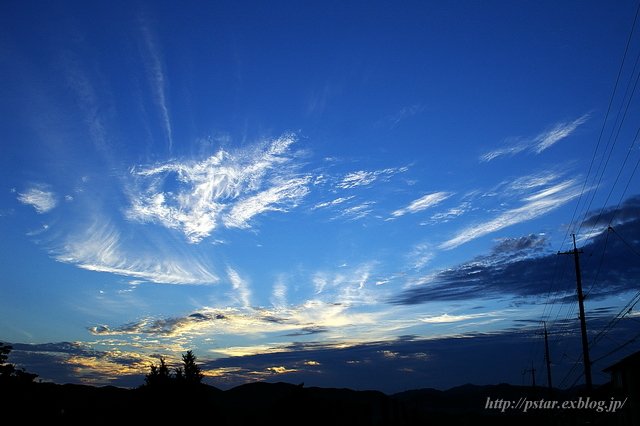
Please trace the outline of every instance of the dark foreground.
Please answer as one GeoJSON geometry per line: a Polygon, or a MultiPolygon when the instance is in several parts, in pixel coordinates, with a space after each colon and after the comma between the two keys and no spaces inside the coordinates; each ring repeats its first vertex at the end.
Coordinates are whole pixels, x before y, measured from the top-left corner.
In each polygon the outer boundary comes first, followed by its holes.
{"type": "MultiPolygon", "coordinates": [[[[467,385],[444,391],[425,389],[404,392],[388,396],[381,392],[309,387],[284,383],[258,382],[244,385],[225,391],[206,385],[158,388],[142,387],[135,389],[47,383],[29,383],[0,387],[5,415],[16,413],[19,420],[49,421],[58,419],[68,424],[103,422],[136,423],[147,424],[151,422],[196,422],[214,425],[248,425],[267,424],[290,425],[517,425],[560,425],[585,424],[580,417],[584,412],[542,409],[525,413],[521,410],[503,410],[487,407],[487,401],[508,400],[547,397],[546,390],[527,387],[506,385],[482,386],[467,385]]],[[[614,415],[598,415],[596,425],[617,425],[614,415]]],[[[576,394],[559,393],[554,399],[575,399],[576,394]]]]}

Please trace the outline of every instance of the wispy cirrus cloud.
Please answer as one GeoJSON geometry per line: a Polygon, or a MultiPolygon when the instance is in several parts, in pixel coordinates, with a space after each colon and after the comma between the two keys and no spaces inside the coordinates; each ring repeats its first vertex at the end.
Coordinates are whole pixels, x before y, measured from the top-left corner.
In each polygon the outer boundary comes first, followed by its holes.
{"type": "Polygon", "coordinates": [[[451,208],[444,212],[437,213],[431,216],[431,223],[444,223],[449,221],[464,214],[468,211],[472,209],[471,202],[464,202],[456,207],[451,208]]]}
{"type": "Polygon", "coordinates": [[[81,232],[71,234],[66,237],[65,241],[52,251],[53,256],[60,262],[70,263],[84,269],[111,273],[138,278],[158,283],[177,284],[208,284],[218,281],[218,277],[207,267],[193,258],[183,258],[164,253],[159,247],[155,247],[153,252],[146,253],[139,249],[129,249],[123,245],[120,232],[115,226],[103,221],[98,221],[81,232]]]}
{"type": "Polygon", "coordinates": [[[507,185],[507,189],[511,191],[524,191],[546,185],[551,184],[555,181],[561,177],[561,174],[550,171],[545,171],[545,172],[524,176],[517,179],[507,185]]]}
{"type": "Polygon", "coordinates": [[[410,262],[410,268],[415,269],[421,269],[431,261],[435,255],[433,247],[427,244],[422,243],[416,245],[413,249],[407,256],[410,262]]]}
{"type": "Polygon", "coordinates": [[[349,220],[357,220],[365,217],[369,215],[372,211],[371,206],[376,203],[373,201],[368,201],[360,204],[343,209],[334,219],[338,217],[343,218],[349,220]]]}
{"type": "Polygon", "coordinates": [[[18,200],[24,204],[28,204],[33,206],[39,214],[47,213],[56,207],[58,203],[58,198],[54,192],[50,190],[48,185],[42,184],[36,184],[22,193],[18,193],[18,200]]]}
{"type": "Polygon", "coordinates": [[[541,133],[532,139],[528,140],[522,140],[503,148],[496,149],[481,156],[480,159],[483,162],[490,161],[500,156],[511,156],[526,150],[530,150],[537,154],[547,149],[559,141],[569,136],[581,125],[587,121],[589,114],[586,114],[581,117],[573,121],[559,123],[549,130],[541,133]]]}
{"type": "Polygon", "coordinates": [[[424,110],[424,106],[417,104],[407,107],[403,108],[395,114],[392,115],[387,118],[387,121],[391,122],[394,125],[398,123],[403,120],[418,114],[424,110]]]}
{"type": "Polygon", "coordinates": [[[286,309],[287,305],[287,287],[286,282],[284,277],[280,276],[277,280],[274,285],[271,302],[275,309],[286,309]]]}
{"type": "MultiPolygon", "coordinates": [[[[392,303],[406,305],[443,301],[458,301],[485,298],[492,299],[513,297],[521,300],[531,296],[549,295],[550,285],[554,280],[554,269],[552,265],[556,264],[557,252],[552,252],[545,237],[532,234],[518,238],[509,238],[498,241],[489,254],[476,257],[469,261],[418,278],[409,283],[408,287],[392,299],[392,303]]],[[[602,262],[585,262],[582,267],[585,276],[597,277],[597,286],[593,286],[589,296],[593,300],[616,294],[637,290],[637,275],[640,269],[637,265],[637,255],[622,239],[609,237],[606,244],[602,244],[601,237],[609,235],[606,228],[597,233],[592,233],[581,249],[595,258],[602,259],[602,262]]],[[[633,240],[640,237],[640,196],[631,197],[620,207],[606,209],[584,221],[583,225],[592,224],[604,217],[604,221],[610,223],[620,235],[625,235],[625,239],[633,240]]],[[[573,290],[565,294],[566,287],[562,286],[561,290],[550,297],[573,297],[573,290]]]]}
{"type": "Polygon", "coordinates": [[[365,265],[347,273],[334,274],[326,273],[317,273],[314,279],[317,292],[292,305],[286,301],[287,286],[285,281],[280,280],[274,290],[273,306],[267,307],[255,307],[250,304],[250,291],[247,282],[235,271],[228,269],[231,292],[237,306],[212,307],[204,306],[183,316],[162,318],[150,317],[113,327],[105,324],[97,325],[87,328],[93,335],[136,335],[152,339],[156,337],[187,337],[197,335],[240,335],[271,334],[274,338],[278,336],[299,336],[322,333],[330,335],[343,334],[345,328],[361,328],[377,322],[383,313],[374,313],[359,308],[372,305],[376,302],[374,286],[370,281],[370,266],[365,265]]]}
{"type": "Polygon", "coordinates": [[[297,173],[299,166],[288,149],[295,141],[294,135],[288,134],[279,138],[244,150],[228,151],[220,150],[217,154],[200,161],[174,161],[152,167],[136,168],[132,173],[137,182],[135,188],[130,191],[131,206],[127,211],[127,218],[142,222],[157,222],[168,228],[180,230],[194,244],[209,236],[220,226],[231,228],[248,228],[252,218],[267,211],[286,211],[295,206],[308,192],[309,177],[297,173]]]}
{"type": "Polygon", "coordinates": [[[408,213],[415,213],[432,207],[438,204],[453,195],[452,193],[446,192],[441,191],[426,195],[416,200],[415,200],[406,207],[395,211],[391,213],[393,217],[398,217],[408,213]]]}
{"type": "Polygon", "coordinates": [[[450,323],[466,321],[474,319],[486,318],[499,317],[503,318],[506,312],[483,312],[485,313],[471,314],[451,314],[445,313],[441,315],[425,317],[420,319],[422,322],[439,324],[442,323],[450,323]]]}
{"type": "Polygon", "coordinates": [[[149,23],[145,22],[141,27],[142,37],[142,46],[141,50],[148,76],[148,82],[154,99],[159,110],[164,132],[167,139],[168,147],[168,151],[172,153],[173,137],[168,105],[165,91],[166,79],[159,46],[155,39],[153,32],[149,23]]]}
{"type": "Polygon", "coordinates": [[[316,204],[313,208],[314,210],[320,208],[326,207],[333,206],[343,203],[353,198],[354,198],[354,196],[351,196],[347,197],[341,197],[328,202],[324,202],[316,204]]]}
{"type": "Polygon", "coordinates": [[[555,209],[575,198],[581,194],[582,189],[577,180],[573,179],[549,187],[541,190],[531,195],[525,197],[521,200],[525,203],[520,207],[502,212],[496,217],[486,222],[467,227],[458,232],[456,236],[441,244],[440,249],[449,250],[467,242],[490,233],[518,223],[538,217],[555,209]]]}
{"type": "Polygon", "coordinates": [[[379,179],[387,179],[397,173],[407,171],[408,167],[401,167],[399,168],[389,168],[380,170],[368,171],[362,170],[346,174],[335,186],[339,189],[349,189],[368,185],[379,179]]]}
{"type": "Polygon", "coordinates": [[[382,172],[383,171],[358,171],[347,174],[336,186],[341,189],[355,188],[355,187],[368,185],[375,181],[382,172]]]}
{"type": "Polygon", "coordinates": [[[533,148],[536,153],[539,153],[553,145],[560,140],[570,135],[577,127],[585,122],[588,118],[590,114],[586,114],[581,117],[571,122],[563,123],[559,123],[550,130],[542,133],[535,138],[533,148]]]}
{"type": "Polygon", "coordinates": [[[229,267],[227,270],[228,275],[233,287],[233,289],[238,296],[239,300],[244,308],[250,306],[250,300],[251,292],[249,288],[249,284],[246,280],[242,278],[238,272],[233,269],[229,267]]]}
{"type": "MultiPolygon", "coordinates": [[[[341,176],[337,176],[327,173],[321,173],[311,178],[312,182],[310,186],[319,191],[328,190],[332,198],[330,201],[323,201],[317,202],[309,209],[312,211],[320,209],[330,210],[334,213],[331,220],[342,219],[351,221],[361,219],[370,216],[373,212],[380,199],[379,193],[373,194],[367,194],[367,192],[376,189],[381,184],[390,182],[395,175],[408,171],[408,166],[373,170],[361,170],[347,173],[341,176]],[[350,194],[335,198],[335,194],[345,191],[350,194]],[[363,199],[366,193],[370,199],[363,199]]],[[[381,211],[376,217],[383,214],[381,211]]]]}
{"type": "Polygon", "coordinates": [[[241,200],[234,204],[231,208],[228,214],[223,214],[223,222],[226,227],[248,228],[250,220],[255,216],[267,211],[287,211],[287,206],[292,207],[296,205],[296,201],[302,199],[309,191],[306,185],[310,180],[306,177],[281,180],[281,182],[274,182],[275,186],[270,187],[259,193],[241,200]]]}

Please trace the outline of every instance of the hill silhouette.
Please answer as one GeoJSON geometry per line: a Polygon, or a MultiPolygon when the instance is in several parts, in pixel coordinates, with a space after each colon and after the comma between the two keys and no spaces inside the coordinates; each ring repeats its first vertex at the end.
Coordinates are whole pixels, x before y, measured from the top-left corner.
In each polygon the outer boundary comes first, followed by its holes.
{"type": "MultiPolygon", "coordinates": [[[[470,383],[442,391],[431,388],[418,389],[387,395],[380,391],[309,387],[301,384],[257,382],[244,384],[225,391],[202,383],[203,375],[196,362],[197,357],[190,351],[183,355],[183,365],[171,370],[162,356],[159,364],[152,364],[143,384],[133,389],[110,386],[98,387],[88,385],[43,383],[33,381],[38,375],[16,369],[15,365],[6,362],[13,346],[0,344],[0,400],[5,411],[33,421],[48,422],[58,420],[68,424],[85,423],[89,420],[108,419],[140,424],[206,421],[218,425],[250,425],[259,424],[300,425],[436,425],[475,424],[508,425],[517,424],[521,426],[546,424],[575,423],[576,414],[559,410],[534,410],[512,409],[495,403],[506,401],[538,401],[543,398],[561,401],[572,399],[579,395],[580,389],[573,389],[569,392],[504,384],[479,386],[470,383]]],[[[611,384],[599,388],[593,395],[604,401],[612,395],[611,384]]],[[[597,424],[615,424],[611,416],[600,416],[597,424]]]]}
{"type": "MultiPolygon", "coordinates": [[[[202,383],[188,391],[184,388],[150,389],[143,386],[135,389],[120,388],[111,386],[97,387],[86,385],[42,383],[31,382],[2,387],[3,407],[9,407],[23,418],[45,421],[58,419],[72,424],[100,418],[131,422],[206,421],[218,425],[249,425],[267,422],[283,425],[303,424],[308,425],[454,425],[458,424],[525,425],[551,424],[551,415],[559,413],[548,410],[541,410],[525,413],[520,410],[504,411],[486,408],[487,399],[516,400],[521,397],[532,398],[534,392],[531,387],[517,386],[506,384],[480,386],[467,384],[444,391],[429,388],[413,390],[387,395],[379,391],[359,391],[348,389],[305,387],[301,384],[257,382],[241,385],[225,391],[202,383]]],[[[576,393],[567,393],[561,398],[559,392],[553,399],[572,399],[576,393]]],[[[537,398],[547,397],[545,388],[536,388],[537,398]]]]}

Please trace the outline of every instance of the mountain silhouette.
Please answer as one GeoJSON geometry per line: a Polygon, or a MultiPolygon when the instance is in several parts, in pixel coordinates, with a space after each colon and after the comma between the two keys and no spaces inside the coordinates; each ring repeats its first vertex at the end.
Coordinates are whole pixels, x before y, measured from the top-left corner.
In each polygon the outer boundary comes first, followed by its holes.
{"type": "MultiPolygon", "coordinates": [[[[487,408],[487,400],[517,400],[521,398],[546,397],[547,389],[502,384],[482,386],[467,384],[442,391],[431,388],[416,389],[389,395],[373,390],[360,391],[342,388],[306,387],[302,384],[255,382],[241,385],[225,391],[204,384],[188,389],[183,387],[155,389],[143,388],[129,389],[110,386],[100,387],[73,384],[33,383],[15,385],[11,387],[2,386],[3,406],[25,418],[43,421],[60,420],[71,424],[85,422],[89,419],[116,419],[120,421],[145,423],[156,422],[164,423],[206,420],[214,425],[252,425],[267,422],[282,425],[424,425],[486,424],[527,426],[550,423],[552,415],[563,414],[550,410],[541,410],[525,413],[521,410],[502,410],[487,408]]],[[[562,393],[556,389],[558,400],[574,398],[580,390],[562,393]]]]}

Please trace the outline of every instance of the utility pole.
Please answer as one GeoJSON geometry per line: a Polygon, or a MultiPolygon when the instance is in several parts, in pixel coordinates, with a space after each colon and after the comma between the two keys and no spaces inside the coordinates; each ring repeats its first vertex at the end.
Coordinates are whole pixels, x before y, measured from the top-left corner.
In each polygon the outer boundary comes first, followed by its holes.
{"type": "Polygon", "coordinates": [[[571,234],[573,238],[573,243],[574,247],[573,251],[562,253],[558,252],[559,256],[561,254],[572,255],[575,263],[577,290],[577,294],[579,306],[581,330],[582,339],[583,357],[584,371],[587,391],[592,392],[591,364],[589,354],[584,303],[585,296],[583,296],[582,287],[580,266],[579,261],[579,254],[584,253],[583,250],[577,250],[575,234],[571,234]]]}
{"type": "Polygon", "coordinates": [[[534,367],[533,362],[531,362],[531,368],[530,370],[526,370],[522,373],[523,375],[529,372],[531,372],[532,376],[532,381],[533,397],[535,397],[536,393],[535,370],[536,371],[534,367]]]}
{"type": "Polygon", "coordinates": [[[545,341],[545,357],[547,368],[547,374],[549,393],[549,397],[551,397],[553,390],[552,385],[551,366],[550,355],[549,351],[548,338],[549,333],[546,328],[546,322],[543,322],[544,328],[544,333],[535,333],[538,334],[543,334],[545,341]]]}

